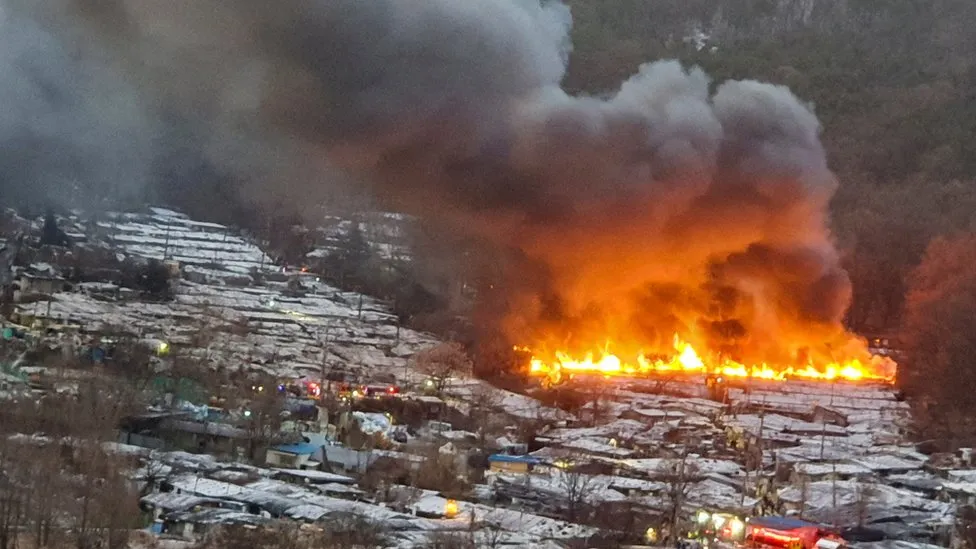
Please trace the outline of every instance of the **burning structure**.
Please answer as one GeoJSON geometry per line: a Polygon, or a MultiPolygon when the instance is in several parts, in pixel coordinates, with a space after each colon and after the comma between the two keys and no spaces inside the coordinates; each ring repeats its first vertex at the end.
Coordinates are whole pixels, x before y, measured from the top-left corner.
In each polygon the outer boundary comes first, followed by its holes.
{"type": "MultiPolygon", "coordinates": [[[[852,292],[829,233],[828,204],[837,184],[827,165],[814,112],[784,87],[752,81],[730,81],[714,86],[703,72],[672,61],[648,63],[606,98],[572,96],[559,88],[571,49],[569,8],[557,0],[382,0],[182,1],[162,11],[146,0],[109,0],[96,10],[65,0],[88,33],[97,33],[132,81],[152,84],[143,94],[173,112],[194,104],[193,117],[210,159],[265,185],[276,194],[298,170],[255,172],[254,162],[286,160],[367,186],[385,207],[419,215],[447,241],[477,242],[474,267],[486,275],[477,321],[489,331],[531,351],[532,372],[558,378],[565,371],[579,370],[610,374],[638,374],[655,371],[703,371],[770,378],[797,376],[814,379],[891,379],[894,363],[870,356],[866,344],[844,330],[842,320],[852,292]]],[[[322,179],[303,172],[300,197],[314,201],[322,179]]]]}

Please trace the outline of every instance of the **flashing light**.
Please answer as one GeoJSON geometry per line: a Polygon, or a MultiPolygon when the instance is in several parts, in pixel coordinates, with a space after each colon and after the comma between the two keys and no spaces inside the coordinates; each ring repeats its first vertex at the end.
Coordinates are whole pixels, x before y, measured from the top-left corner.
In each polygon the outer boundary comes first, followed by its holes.
{"type": "Polygon", "coordinates": [[[728,523],[728,528],[730,533],[732,537],[736,538],[742,535],[745,529],[745,522],[737,518],[733,517],[728,523]]]}
{"type": "Polygon", "coordinates": [[[166,355],[169,351],[169,345],[168,343],[164,341],[160,341],[157,346],[157,354],[162,355],[166,355]]]}
{"type": "Polygon", "coordinates": [[[448,499],[445,503],[444,513],[447,518],[454,518],[459,513],[459,508],[456,500],[452,499],[448,499]]]}
{"type": "Polygon", "coordinates": [[[696,519],[699,524],[704,525],[709,521],[711,515],[707,511],[703,510],[699,510],[696,515],[696,519]]]}
{"type": "Polygon", "coordinates": [[[359,390],[353,390],[352,393],[352,397],[354,398],[358,398],[362,395],[361,394],[359,390]]]}
{"type": "Polygon", "coordinates": [[[245,418],[246,417],[249,418],[252,414],[253,413],[249,410],[245,410],[243,414],[245,418]]]}
{"type": "Polygon", "coordinates": [[[391,394],[396,394],[399,392],[397,387],[393,386],[389,386],[387,390],[388,393],[391,394]]]}
{"type": "Polygon", "coordinates": [[[433,388],[435,386],[435,382],[431,379],[427,379],[425,382],[425,386],[429,388],[433,388]]]}

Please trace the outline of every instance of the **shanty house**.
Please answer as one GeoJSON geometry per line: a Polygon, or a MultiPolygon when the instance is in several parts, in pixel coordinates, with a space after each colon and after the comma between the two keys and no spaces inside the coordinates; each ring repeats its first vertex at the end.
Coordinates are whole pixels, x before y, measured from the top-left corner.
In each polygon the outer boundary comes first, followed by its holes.
{"type": "Polygon", "coordinates": [[[321,463],[313,459],[316,453],[320,451],[320,446],[305,442],[290,444],[282,444],[269,448],[266,454],[266,464],[273,467],[292,469],[317,469],[321,463]]]}
{"type": "Polygon", "coordinates": [[[494,454],[488,457],[489,465],[489,470],[493,472],[518,473],[527,473],[532,471],[536,465],[541,463],[541,459],[531,456],[516,456],[501,454],[494,454]]]}
{"type": "Polygon", "coordinates": [[[271,519],[257,515],[228,509],[210,508],[177,512],[165,515],[162,519],[162,532],[190,540],[198,539],[211,529],[215,527],[230,526],[258,526],[268,523],[271,519]]]}
{"type": "Polygon", "coordinates": [[[48,295],[64,291],[66,286],[66,282],[63,278],[52,275],[35,274],[21,273],[15,280],[13,285],[14,289],[14,301],[19,302],[26,296],[42,294],[48,295]]]}

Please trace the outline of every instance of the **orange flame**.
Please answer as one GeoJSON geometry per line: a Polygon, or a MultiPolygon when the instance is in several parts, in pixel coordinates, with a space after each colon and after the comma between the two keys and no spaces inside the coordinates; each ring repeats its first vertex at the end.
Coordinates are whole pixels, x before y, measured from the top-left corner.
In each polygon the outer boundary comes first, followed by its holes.
{"type": "Polygon", "coordinates": [[[756,378],[766,380],[802,379],[807,380],[832,381],[836,380],[893,382],[897,365],[890,358],[870,355],[864,360],[853,358],[816,365],[811,362],[803,365],[776,366],[765,364],[746,365],[729,359],[706,360],[687,342],[675,334],[673,342],[674,354],[668,359],[650,358],[640,352],[632,361],[626,361],[609,351],[609,344],[600,353],[588,353],[581,357],[575,357],[564,351],[555,351],[548,360],[539,357],[527,346],[516,346],[514,350],[532,354],[529,369],[530,375],[547,377],[550,382],[559,383],[565,375],[580,373],[610,376],[637,377],[664,373],[705,375],[712,374],[730,377],[756,378]]]}

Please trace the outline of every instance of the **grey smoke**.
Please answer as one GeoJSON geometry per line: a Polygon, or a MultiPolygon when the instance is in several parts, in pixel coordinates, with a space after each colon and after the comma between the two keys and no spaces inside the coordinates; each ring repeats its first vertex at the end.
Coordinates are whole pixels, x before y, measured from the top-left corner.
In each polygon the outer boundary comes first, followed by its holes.
{"type": "MultiPolygon", "coordinates": [[[[815,115],[785,88],[756,82],[725,82],[714,89],[706,74],[669,61],[646,64],[607,99],[569,96],[559,88],[570,50],[568,7],[554,0],[175,0],[164,5],[150,0],[61,1],[61,15],[101,45],[110,64],[152,112],[175,112],[198,140],[207,159],[245,180],[255,194],[309,204],[341,182],[366,186],[382,205],[420,215],[447,233],[482,238],[502,260],[507,308],[497,324],[520,337],[542,328],[557,333],[622,332],[645,326],[649,340],[669,337],[649,315],[690,336],[761,358],[794,355],[799,349],[768,348],[785,335],[812,347],[843,334],[839,322],[849,299],[849,282],[838,261],[827,229],[827,206],[836,184],[827,166],[815,115]]],[[[77,128],[68,123],[45,137],[77,139],[77,128]]],[[[102,117],[102,131],[119,121],[113,112],[89,109],[102,117]]]]}
{"type": "Polygon", "coordinates": [[[153,128],[141,109],[134,89],[82,48],[75,48],[31,18],[0,4],[0,106],[0,203],[46,206],[53,197],[61,207],[94,206],[111,195],[130,195],[145,186],[150,157],[153,128]]]}

